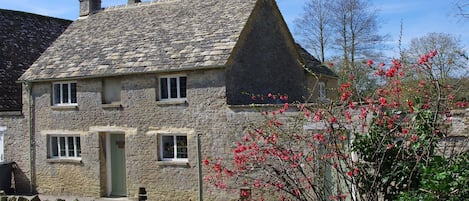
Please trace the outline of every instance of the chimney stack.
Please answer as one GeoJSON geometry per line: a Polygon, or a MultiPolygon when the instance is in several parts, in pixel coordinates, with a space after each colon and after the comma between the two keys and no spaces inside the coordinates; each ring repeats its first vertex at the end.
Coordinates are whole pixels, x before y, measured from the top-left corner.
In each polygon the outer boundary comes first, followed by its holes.
{"type": "Polygon", "coordinates": [[[91,15],[92,14],[101,9],[101,0],[79,0],[80,4],[80,17],[85,16],[91,15]]]}
{"type": "Polygon", "coordinates": [[[135,3],[139,3],[142,1],[140,0],[128,0],[128,5],[135,4],[135,3]]]}

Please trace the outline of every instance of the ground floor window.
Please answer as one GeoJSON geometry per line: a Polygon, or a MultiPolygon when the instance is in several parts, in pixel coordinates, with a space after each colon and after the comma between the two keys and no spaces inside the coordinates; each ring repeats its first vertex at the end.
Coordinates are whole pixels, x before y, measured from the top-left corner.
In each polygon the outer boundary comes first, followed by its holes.
{"type": "Polygon", "coordinates": [[[187,135],[179,134],[164,134],[160,135],[160,158],[161,160],[170,161],[187,161],[188,159],[187,137],[187,135]]]}
{"type": "Polygon", "coordinates": [[[80,158],[81,156],[81,149],[80,136],[62,136],[52,135],[54,136],[49,136],[49,157],[52,158],[80,158]]]}

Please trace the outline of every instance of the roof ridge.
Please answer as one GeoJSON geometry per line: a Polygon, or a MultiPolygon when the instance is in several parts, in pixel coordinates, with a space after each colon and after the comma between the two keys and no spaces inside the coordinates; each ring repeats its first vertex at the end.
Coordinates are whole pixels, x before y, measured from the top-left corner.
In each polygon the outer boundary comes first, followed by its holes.
{"type": "Polygon", "coordinates": [[[126,4],[122,5],[110,6],[102,9],[105,11],[119,10],[124,9],[138,7],[143,6],[147,6],[155,4],[171,3],[176,2],[182,1],[180,0],[150,0],[152,1],[138,2],[140,3],[130,4],[126,4]]]}

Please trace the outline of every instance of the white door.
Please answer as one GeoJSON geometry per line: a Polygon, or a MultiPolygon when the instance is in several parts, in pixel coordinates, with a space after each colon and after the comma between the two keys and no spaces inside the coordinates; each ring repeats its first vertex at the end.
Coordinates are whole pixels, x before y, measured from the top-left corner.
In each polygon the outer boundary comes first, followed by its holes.
{"type": "Polygon", "coordinates": [[[4,160],[4,131],[7,129],[4,127],[0,127],[0,162],[3,162],[4,160]]]}

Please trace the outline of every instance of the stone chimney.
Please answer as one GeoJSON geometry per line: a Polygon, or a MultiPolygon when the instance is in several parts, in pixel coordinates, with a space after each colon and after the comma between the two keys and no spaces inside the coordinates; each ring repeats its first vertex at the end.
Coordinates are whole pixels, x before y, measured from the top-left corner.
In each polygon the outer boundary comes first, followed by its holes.
{"type": "Polygon", "coordinates": [[[128,5],[135,4],[135,3],[139,3],[142,1],[140,0],[128,0],[128,5]]]}
{"type": "Polygon", "coordinates": [[[87,16],[92,14],[96,12],[101,9],[101,0],[79,0],[80,4],[80,17],[83,16],[87,16]]]}

